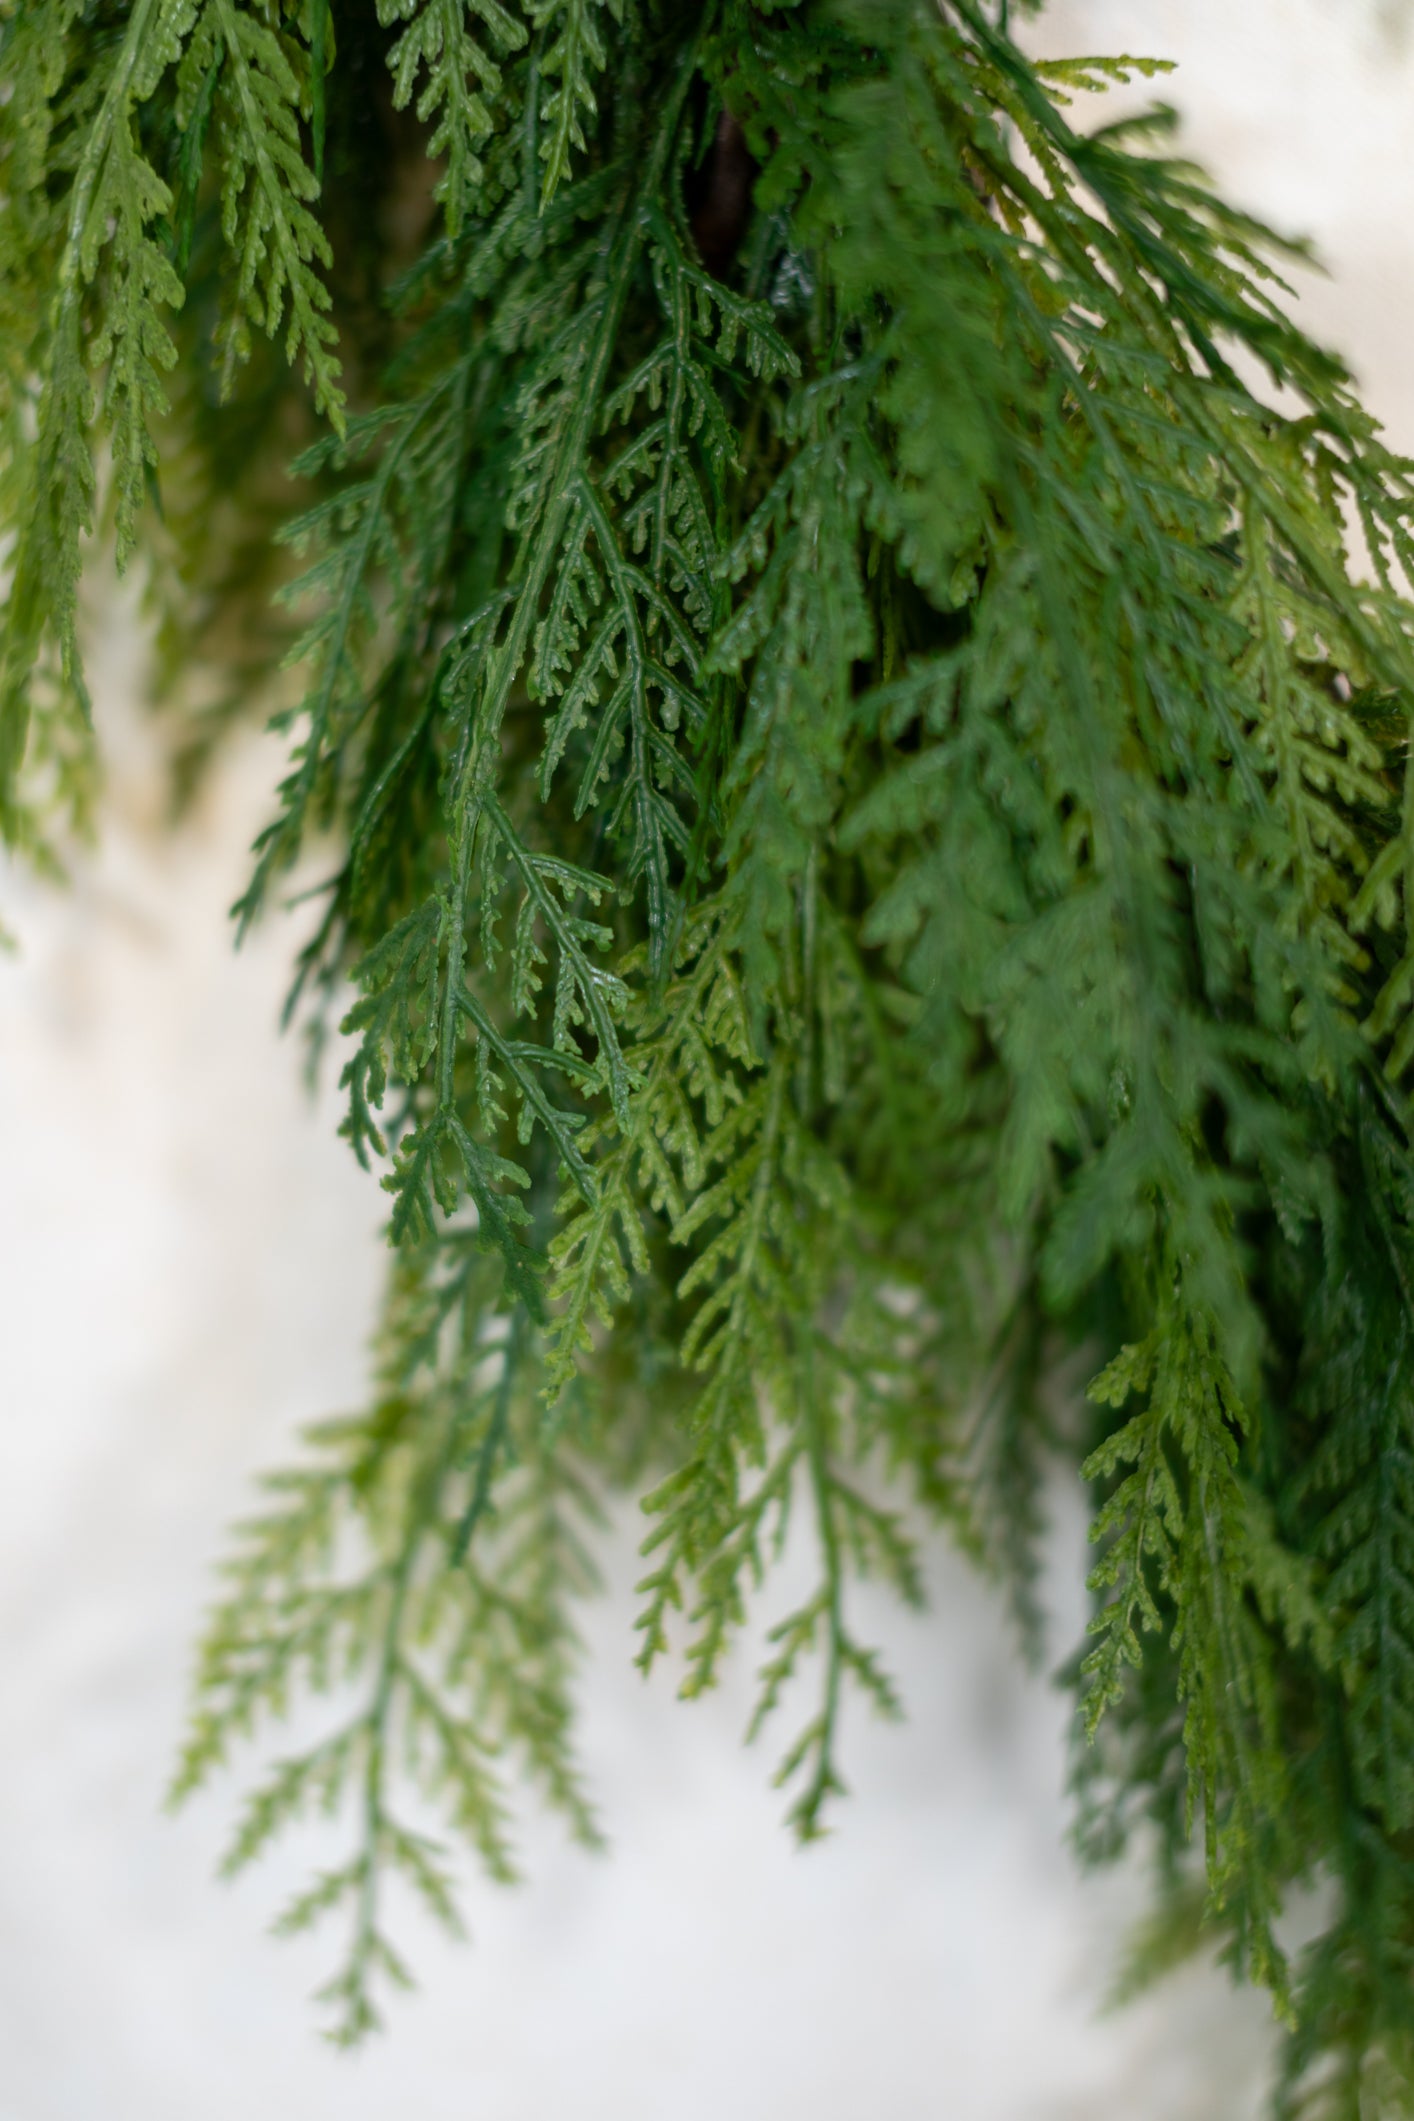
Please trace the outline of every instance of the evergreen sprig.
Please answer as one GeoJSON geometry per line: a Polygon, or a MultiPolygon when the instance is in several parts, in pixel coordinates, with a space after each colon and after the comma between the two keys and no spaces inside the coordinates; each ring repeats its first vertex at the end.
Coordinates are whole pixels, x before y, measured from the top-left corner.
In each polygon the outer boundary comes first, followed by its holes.
{"type": "Polygon", "coordinates": [[[82,541],[98,523],[151,556],[166,667],[227,673],[192,751],[209,750],[235,699],[274,683],[291,762],[236,913],[255,921],[316,845],[334,862],[290,1001],[315,1032],[344,1007],[348,1139],[389,1188],[395,1256],[371,1409],[329,1426],[242,1535],[204,1647],[180,1795],[306,1696],[330,1719],[258,1780],[230,1850],[237,1867],[310,1809],[341,1818],[351,1846],[288,1910],[286,1929],[344,1911],[350,1946],[325,1995],[340,2040],[372,2026],[382,1983],[403,1979],[383,1888],[399,1875],[449,1925],[457,1914],[435,1816],[505,1876],[509,1769],[593,1830],[573,1769],[568,1688],[595,1496],[631,1481],[647,1507],[641,1663],[683,1655],[686,1694],[711,1686],[794,1521],[814,1543],[814,1587],[770,1625],[753,1730],[817,1685],[779,1770],[801,1836],[820,1834],[843,1787],[842,1702],[900,1705],[854,1614],[862,1576],[920,1599],[919,1537],[939,1521],[1004,1585],[1034,1653],[1046,1469],[1060,1460],[1095,1496],[1092,1641],[1078,1656],[1080,1845],[1102,1859],[1142,1832],[1160,1859],[1159,1906],[1131,1959],[1130,1986],[1208,1940],[1272,1992],[1289,2030],[1277,2111],[1296,2121],[1414,2110],[1414,1432],[1413,940],[1414,467],[1389,450],[1338,360],[1291,323],[1280,273],[1302,255],[1219,198],[1172,150],[1169,112],[1082,131],[1084,99],[1157,66],[1127,57],[1037,65],[982,0],[719,0],[687,12],[649,0],[382,0],[347,12],[261,0],[7,0],[0,46],[0,501],[12,554],[0,693],[0,816],[8,842],[40,853],[89,778],[75,614],[82,541]],[[1293,1890],[1323,1880],[1330,1924],[1290,1967],[1279,1920],[1293,1890]],[[1095,1380],[1082,1407],[1062,1387],[1078,1360],[1095,1380]]]}

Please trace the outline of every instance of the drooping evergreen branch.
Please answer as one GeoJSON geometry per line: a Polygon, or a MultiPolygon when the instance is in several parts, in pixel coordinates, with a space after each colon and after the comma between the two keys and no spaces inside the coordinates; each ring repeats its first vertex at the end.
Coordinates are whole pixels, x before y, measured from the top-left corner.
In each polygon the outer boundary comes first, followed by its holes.
{"type": "Polygon", "coordinates": [[[346,1135],[389,1188],[395,1260],[372,1411],[333,1428],[245,1538],[205,1647],[185,1789],[303,1690],[331,1705],[329,1734],[268,1770],[237,1829],[237,1864],[306,1808],[343,1809],[354,1845],[290,1910],[290,1927],[343,1907],[352,1943],[327,1995],[342,2039],[374,2023],[376,1984],[401,1978],[384,1886],[396,1874],[454,1920],[446,1860],[399,1796],[398,1762],[495,1873],[506,1870],[504,1758],[589,1828],[568,1750],[569,1597],[589,1580],[572,1521],[611,1482],[646,1490],[643,1664],[685,1653],[684,1693],[709,1687],[794,1522],[818,1558],[813,1590],[770,1624],[754,1729],[817,1667],[819,1694],[780,1770],[807,1839],[845,1786],[840,1707],[849,1688],[894,1714],[893,1687],[853,1621],[861,1575],[919,1598],[918,1537],[938,1521],[1004,1583],[1033,1648],[1045,1465],[1064,1456],[1095,1493],[1094,1641],[1073,1663],[1088,1738],[1079,1779],[1083,1845],[1112,1855],[1148,1822],[1162,1886],[1134,1979],[1207,1940],[1273,1991],[1290,2026],[1279,2111],[1306,2121],[1414,2100],[1409,1737],[1414,1728],[1414,1490],[1410,1483],[1414,790],[1409,755],[1414,474],[1386,445],[1339,362],[1290,323],[1278,272],[1298,257],[1171,155],[1167,114],[1082,131],[1079,104],[1149,61],[1030,62],[1000,10],[961,0],[659,7],[654,0],[401,0],[293,15],[268,0],[139,0],[98,23],[69,0],[12,0],[0,44],[0,505],[13,546],[0,695],[0,824],[36,852],[89,756],[74,632],[80,544],[97,520],[153,554],[166,662],[234,669],[197,750],[257,679],[250,614],[277,592],[292,678],[275,711],[291,760],[237,915],[248,926],[317,847],[327,873],[290,1004],[319,1026],[344,1004],[346,1135]],[[1330,1928],[1289,1968],[1276,1937],[1292,1888],[1319,1876],[1336,1896],[1330,1928]],[[1056,1406],[1061,1355],[1083,1345],[1096,1375],[1086,1408],[1056,1406]]]}
{"type": "Polygon", "coordinates": [[[566,1749],[574,1642],[562,1600],[585,1585],[589,1565],[573,1523],[586,1501],[573,1471],[539,1444],[534,1375],[519,1311],[497,1318],[496,1275],[462,1233],[449,1233],[401,1265],[383,1336],[380,1397],[366,1417],[322,1424],[310,1437],[321,1455],[311,1466],[271,1481],[276,1506],[249,1524],[203,1648],[203,1709],[195,1721],[172,1793],[177,1801],[300,1685],[340,1704],[330,1731],[299,1754],[276,1759],[247,1803],[224,1861],[228,1875],[246,1867],[291,1818],[349,1805],[355,1851],[290,1902],[276,1928],[292,1935],[344,1907],[351,1927],[347,1960],[323,1992],[336,2042],[354,2042],[378,2023],[375,1984],[409,1980],[387,1931],[387,1886],[400,1876],[454,1935],[460,1931],[446,1849],[399,1814],[397,1785],[408,1771],[497,1878],[514,1877],[503,1756],[515,1758],[588,1841],[596,1834],[566,1749]]]}

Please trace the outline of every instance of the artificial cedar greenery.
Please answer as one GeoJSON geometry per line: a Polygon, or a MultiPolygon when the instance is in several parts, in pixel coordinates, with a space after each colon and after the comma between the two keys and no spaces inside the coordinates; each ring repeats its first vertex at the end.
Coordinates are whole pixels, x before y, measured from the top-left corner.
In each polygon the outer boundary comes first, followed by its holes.
{"type": "Polygon", "coordinates": [[[507,1789],[526,1778],[594,1837],[572,1756],[573,1600],[590,1583],[597,1496],[632,1483],[647,1510],[641,1663],[682,1652],[689,1695],[709,1686],[793,1513],[811,1528],[818,1587],[773,1629],[756,1720],[797,1719],[780,1771],[798,1833],[817,1835],[843,1788],[838,1721],[848,1692],[896,1713],[888,1672],[854,1629],[852,1583],[873,1574],[917,1602],[919,1529],[939,1519],[1001,1580],[1032,1638],[1042,1478],[1056,1456],[1096,1499],[1093,1639],[1077,1659],[1080,1845],[1099,1859],[1137,1835],[1158,1852],[1159,1902],[1134,1978],[1209,1940],[1271,1992],[1288,2031],[1277,2112],[1311,2121],[1414,2111],[1414,961],[1409,934],[1412,469],[1387,451],[1340,365],[1287,320],[1279,244],[1167,153],[1168,116],[1081,131],[1074,98],[1151,68],[1131,59],[1034,65],[981,0],[673,6],[638,0],[457,1],[11,0],[2,13],[0,381],[11,577],[0,680],[0,811],[9,843],[41,859],[91,793],[90,735],[73,620],[83,538],[98,525],[145,564],[168,668],[212,695],[190,745],[197,759],[291,641],[290,766],[237,917],[256,919],[306,850],[336,851],[291,1004],[315,1030],[346,1001],[348,1140],[390,1191],[393,1259],[369,1410],[323,1427],[242,1533],[206,1637],[180,1794],[306,1691],[326,1702],[324,1736],[269,1766],[239,1818],[232,1868],[311,1808],[338,1815],[348,1847],[283,1919],[342,1924],[344,1954],[325,1993],[335,2037],[356,2040],[402,1968],[384,1888],[399,1873],[453,1926],[452,1880],[427,1804],[505,1875],[507,1789]],[[1319,1884],[1328,1926],[1290,1965],[1278,1932],[1293,1890],[1319,1884]],[[1057,1415],[1049,1382],[1068,1347],[1090,1364],[1087,1404],[1057,1415]]]}

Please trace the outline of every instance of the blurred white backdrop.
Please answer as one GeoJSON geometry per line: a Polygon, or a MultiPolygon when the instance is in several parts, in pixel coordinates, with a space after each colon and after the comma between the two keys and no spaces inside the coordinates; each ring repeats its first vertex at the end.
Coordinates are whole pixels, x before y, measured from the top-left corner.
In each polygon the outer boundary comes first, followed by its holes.
{"type": "MultiPolygon", "coordinates": [[[[174,834],[160,829],[161,757],[141,707],[143,648],[130,613],[114,603],[94,643],[92,675],[109,774],[102,843],[60,896],[6,871],[0,912],[24,947],[0,968],[0,1384],[6,1421],[0,1505],[0,2121],[354,2121],[407,2108],[432,2121],[541,2121],[568,2109],[588,2121],[1080,2121],[1243,2121],[1259,2112],[1271,2041],[1263,2005],[1197,1968],[1117,2019],[1098,2016],[1117,1931],[1143,1900],[1137,1877],[1081,1881],[1065,1848],[1065,1700],[1020,1673],[1003,1622],[958,1562],[939,1552],[929,1619],[875,1613],[911,1711],[902,1729],[850,1731],[852,1802],[828,1845],[800,1854],[782,1832],[768,1746],[743,1750],[750,1644],[719,1695],[689,1709],[630,1667],[635,1525],[626,1513],[606,1547],[607,1592],[588,1609],[582,1752],[613,1848],[590,1858],[531,1815],[521,1837],[528,1885],[512,1893],[469,1879],[470,1947],[413,1936],[420,1993],[395,2008],[388,2036],[351,2061],[319,2043],[306,1997],[330,1959],[328,1939],[273,1945],[263,1929],[308,1853],[293,1847],[233,1890],[211,1879],[233,1792],[219,1789],[174,1825],[158,1809],[180,1726],[191,1639],[223,1535],[257,1469],[287,1457],[297,1423],[360,1402],[367,1328],[382,1272],[379,1195],[334,1137],[332,1101],[302,1093],[297,1051],[275,1034],[292,937],[273,925],[235,957],[225,919],[279,767],[268,739],[237,741],[196,813],[174,834]]],[[[1185,142],[1241,201],[1314,238],[1333,275],[1305,287],[1307,321],[1346,350],[1397,441],[1414,448],[1414,53],[1379,0],[1059,0],[1029,35],[1046,52],[1142,50],[1183,62],[1162,91],[1185,112],[1185,142]]],[[[1060,1497],[1057,1653],[1069,1646],[1083,1561],[1077,1499],[1060,1497]]]]}

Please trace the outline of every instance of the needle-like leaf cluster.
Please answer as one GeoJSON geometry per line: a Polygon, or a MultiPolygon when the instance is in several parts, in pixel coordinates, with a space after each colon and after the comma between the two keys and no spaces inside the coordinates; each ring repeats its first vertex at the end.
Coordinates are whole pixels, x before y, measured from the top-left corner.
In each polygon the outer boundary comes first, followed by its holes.
{"type": "Polygon", "coordinates": [[[310,1810],[336,1815],[351,1847],[288,1911],[287,1928],[344,1911],[349,1948],[326,1993],[339,2039],[367,2031],[399,1960],[384,1886],[398,1876],[456,1921],[443,1826],[508,1871],[507,1776],[529,1777],[592,1834],[569,1743],[573,1621],[597,1494],[633,1482],[647,1510],[641,1663],[685,1657],[684,1693],[711,1686],[792,1525],[814,1557],[812,1587],[771,1629],[755,1721],[795,1719],[780,1771],[801,1836],[818,1835],[841,1791],[850,1700],[898,1713],[894,1684],[857,1621],[861,1578],[922,1600],[921,1541],[941,1522],[1003,1583],[1033,1646],[1046,1481],[1083,1480],[1095,1500],[1092,1640],[1077,1655],[1081,1845],[1100,1858],[1139,1835],[1159,1857],[1159,1915],[1135,1948],[1136,1979],[1209,1938],[1272,1994],[1289,2028],[1280,2112],[1310,2121],[1414,2110],[1414,950],[1413,467],[1389,451],[1340,363],[1291,324],[1279,271],[1300,259],[1173,156],[1169,114],[1082,129],[1080,99],[1156,69],[1130,58],[1036,65],[982,1],[383,0],[336,15],[323,0],[9,0],[0,52],[0,487],[12,574],[0,660],[0,819],[32,851],[88,783],[75,610],[83,539],[111,518],[120,559],[146,552],[168,669],[219,674],[193,756],[283,650],[288,770],[237,912],[258,919],[309,854],[327,874],[291,1003],[316,1028],[343,1009],[348,1140],[388,1189],[395,1256],[371,1409],[325,1428],[241,1538],[204,1645],[182,1791],[295,1707],[309,1742],[267,1763],[235,1831],[233,1867],[310,1810]],[[1289,1965],[1282,1912],[1316,1883],[1328,1927],[1289,1965]]]}

